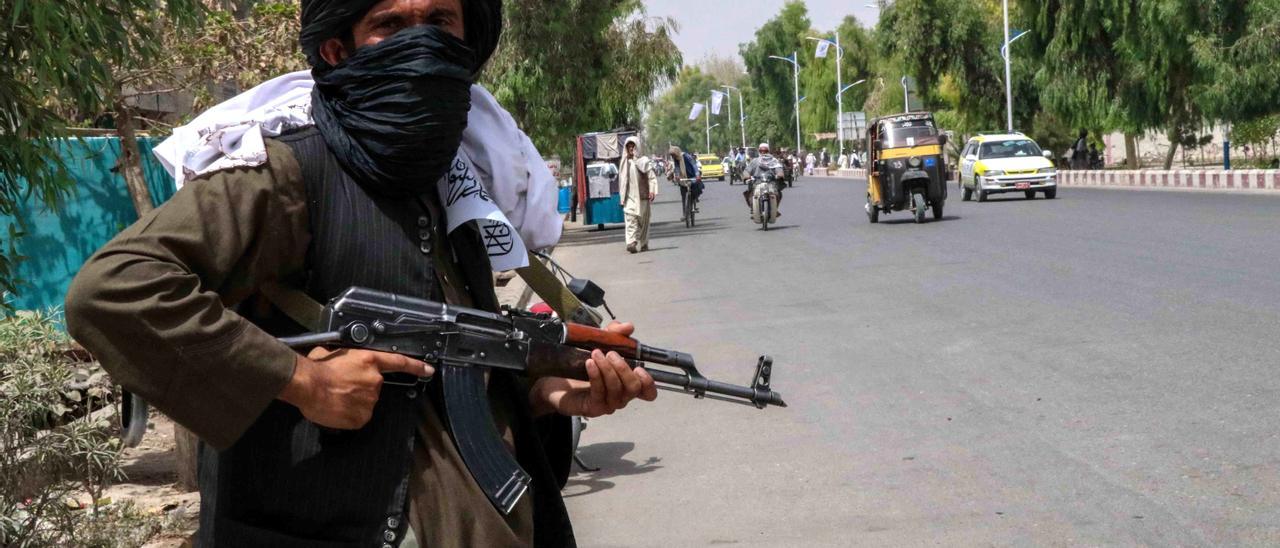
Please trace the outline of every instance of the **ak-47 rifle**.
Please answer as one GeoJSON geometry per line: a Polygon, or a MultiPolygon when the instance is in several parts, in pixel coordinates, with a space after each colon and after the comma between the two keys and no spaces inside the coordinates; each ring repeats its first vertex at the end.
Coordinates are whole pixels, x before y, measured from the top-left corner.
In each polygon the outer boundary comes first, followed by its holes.
{"type": "Polygon", "coordinates": [[[702,377],[689,354],[648,346],[628,337],[592,327],[564,322],[553,317],[512,310],[498,314],[354,287],[324,306],[319,333],[282,339],[290,347],[304,351],[317,346],[345,347],[397,353],[427,361],[436,367],[443,394],[447,418],[456,445],[471,474],[496,508],[507,515],[526,491],[532,479],[506,449],[492,417],[486,394],[485,368],[512,371],[533,379],[555,377],[588,380],[585,364],[594,349],[617,352],[634,367],[644,367],[662,388],[756,407],[786,406],[779,394],[770,390],[772,358],[760,356],[751,386],[736,386],[702,377]]]}

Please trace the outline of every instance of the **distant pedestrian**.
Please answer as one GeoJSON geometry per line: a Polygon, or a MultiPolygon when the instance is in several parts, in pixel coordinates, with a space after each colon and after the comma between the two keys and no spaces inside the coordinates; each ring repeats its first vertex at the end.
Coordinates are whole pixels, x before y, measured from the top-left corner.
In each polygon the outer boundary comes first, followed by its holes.
{"type": "Polygon", "coordinates": [[[1072,170],[1082,170],[1089,169],[1089,165],[1088,134],[1087,130],[1080,130],[1079,137],[1072,147],[1071,166],[1072,170]]]}
{"type": "Polygon", "coordinates": [[[815,171],[815,167],[817,162],[817,159],[814,154],[811,152],[807,154],[805,162],[806,166],[805,171],[806,176],[813,176],[815,171]]]}

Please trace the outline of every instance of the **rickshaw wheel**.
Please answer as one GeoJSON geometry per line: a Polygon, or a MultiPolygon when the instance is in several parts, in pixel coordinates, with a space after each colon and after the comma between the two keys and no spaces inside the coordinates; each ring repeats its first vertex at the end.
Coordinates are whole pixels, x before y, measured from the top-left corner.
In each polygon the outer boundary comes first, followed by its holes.
{"type": "Polygon", "coordinates": [[[944,202],[937,202],[932,205],[933,216],[935,220],[940,221],[943,219],[944,202]]]}
{"type": "Polygon", "coordinates": [[[869,194],[867,200],[866,210],[870,223],[878,223],[879,217],[879,210],[878,206],[872,203],[869,194]]]}
{"type": "Polygon", "coordinates": [[[913,193],[913,200],[915,207],[914,216],[916,224],[921,224],[925,222],[928,208],[925,198],[922,193],[913,193]]]}

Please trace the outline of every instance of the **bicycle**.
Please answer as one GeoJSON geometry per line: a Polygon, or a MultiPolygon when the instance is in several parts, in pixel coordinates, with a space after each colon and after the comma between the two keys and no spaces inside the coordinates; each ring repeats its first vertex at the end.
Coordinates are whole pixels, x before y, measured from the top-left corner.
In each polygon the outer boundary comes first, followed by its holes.
{"type": "Polygon", "coordinates": [[[686,228],[693,228],[696,224],[696,215],[698,211],[697,205],[698,201],[693,195],[693,184],[698,182],[698,179],[681,178],[677,183],[681,187],[682,205],[682,213],[686,228]]]}

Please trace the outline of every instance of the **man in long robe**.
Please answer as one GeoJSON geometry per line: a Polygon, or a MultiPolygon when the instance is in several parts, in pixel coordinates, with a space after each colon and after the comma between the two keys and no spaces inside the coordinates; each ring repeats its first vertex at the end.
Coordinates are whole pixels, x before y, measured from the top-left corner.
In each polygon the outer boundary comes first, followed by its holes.
{"type": "Polygon", "coordinates": [[[626,223],[626,249],[630,254],[649,250],[649,231],[651,216],[651,204],[658,196],[658,181],[656,171],[650,158],[642,154],[639,137],[630,137],[625,144],[625,152],[619,167],[619,185],[626,223]]]}

